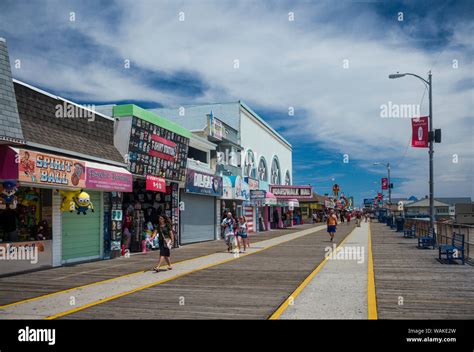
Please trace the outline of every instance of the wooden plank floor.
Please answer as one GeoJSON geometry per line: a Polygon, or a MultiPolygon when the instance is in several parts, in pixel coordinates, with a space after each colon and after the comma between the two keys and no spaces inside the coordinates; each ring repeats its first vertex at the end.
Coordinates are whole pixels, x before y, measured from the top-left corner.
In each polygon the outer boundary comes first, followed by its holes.
{"type": "Polygon", "coordinates": [[[397,233],[384,224],[373,222],[371,226],[376,292],[379,319],[474,319],[474,267],[469,265],[443,264],[437,261],[439,251],[430,249],[422,250],[416,248],[417,239],[405,239],[401,233],[397,233]],[[403,300],[403,304],[399,306],[399,299],[403,300]]]}
{"type": "MultiPolygon", "coordinates": [[[[99,261],[77,264],[0,278],[0,306],[11,303],[71,288],[109,279],[136,272],[150,269],[156,264],[159,257],[158,252],[154,252],[136,254],[126,258],[118,258],[111,260],[99,261]]],[[[201,243],[186,245],[172,251],[172,261],[177,262],[219,252],[226,252],[226,247],[223,241],[210,241],[201,243]]],[[[269,231],[251,235],[251,244],[290,233],[313,227],[310,223],[289,229],[269,231]]]]}
{"type": "MultiPolygon", "coordinates": [[[[267,319],[279,306],[317,266],[324,258],[324,248],[331,245],[327,233],[322,230],[243,258],[196,272],[180,278],[65,316],[61,319],[217,319],[267,319]]],[[[335,239],[339,242],[354,228],[354,224],[348,225],[340,225],[335,239]]]]}

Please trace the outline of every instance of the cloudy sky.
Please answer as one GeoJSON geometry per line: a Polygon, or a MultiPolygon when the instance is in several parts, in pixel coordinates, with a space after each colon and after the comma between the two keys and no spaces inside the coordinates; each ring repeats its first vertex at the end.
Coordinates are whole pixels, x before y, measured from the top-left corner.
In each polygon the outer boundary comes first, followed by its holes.
{"type": "Polygon", "coordinates": [[[386,170],[372,162],[391,162],[395,196],[428,195],[428,149],[410,148],[411,126],[409,118],[381,117],[381,107],[387,104],[420,106],[421,115],[428,114],[428,94],[422,82],[411,76],[389,81],[388,74],[396,72],[412,72],[425,77],[430,69],[433,74],[434,127],[442,129],[443,142],[435,145],[435,195],[440,196],[473,196],[474,147],[473,134],[474,88],[473,73],[474,1],[316,1],[190,0],[184,1],[146,0],[100,1],[92,0],[62,1],[28,1],[2,0],[0,15],[0,36],[7,38],[14,77],[67,98],[84,103],[134,102],[144,107],[173,106],[243,100],[293,144],[293,180],[295,184],[311,184],[319,194],[329,192],[334,178],[346,194],[352,194],[358,201],[374,195],[386,170]],[[294,115],[289,115],[289,108],[294,108],[294,115]]]}

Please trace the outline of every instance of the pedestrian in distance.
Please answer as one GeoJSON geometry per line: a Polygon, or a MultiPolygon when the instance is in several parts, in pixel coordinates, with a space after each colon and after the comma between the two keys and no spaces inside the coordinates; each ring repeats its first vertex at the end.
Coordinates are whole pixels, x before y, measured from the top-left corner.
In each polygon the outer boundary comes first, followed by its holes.
{"type": "MultiPolygon", "coordinates": [[[[238,230],[237,235],[243,245],[243,251],[245,254],[247,247],[249,247],[249,241],[247,224],[246,220],[244,216],[241,216],[239,219],[238,226],[238,230]]],[[[239,253],[240,251],[240,242],[239,244],[239,253]]]]}
{"type": "Polygon", "coordinates": [[[346,214],[347,223],[349,226],[351,219],[351,213],[349,210],[346,214]]]}
{"type": "Polygon", "coordinates": [[[233,250],[233,247],[235,239],[235,232],[234,234],[235,228],[235,221],[233,217],[231,212],[227,212],[227,216],[223,220],[221,224],[222,229],[223,227],[225,241],[227,245],[227,251],[230,252],[233,250]]]}
{"type": "Polygon", "coordinates": [[[168,217],[161,215],[158,218],[158,227],[153,231],[152,240],[158,235],[158,241],[160,253],[160,258],[157,266],[153,268],[158,273],[164,259],[168,265],[168,270],[172,270],[172,268],[170,256],[170,252],[173,246],[174,240],[174,235],[171,223],[168,217]]]}
{"type": "Polygon", "coordinates": [[[327,220],[327,232],[329,233],[331,243],[334,239],[334,236],[336,232],[337,222],[337,217],[333,210],[331,210],[327,220]]]}

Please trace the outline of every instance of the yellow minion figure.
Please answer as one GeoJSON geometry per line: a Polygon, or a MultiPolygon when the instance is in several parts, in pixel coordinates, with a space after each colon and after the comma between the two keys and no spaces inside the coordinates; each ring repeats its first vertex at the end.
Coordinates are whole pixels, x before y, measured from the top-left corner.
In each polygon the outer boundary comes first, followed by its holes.
{"type": "Polygon", "coordinates": [[[94,208],[92,202],[90,201],[90,197],[88,193],[82,191],[74,197],[75,209],[77,211],[77,215],[81,213],[85,215],[89,209],[93,212],[94,212],[94,208]]]}

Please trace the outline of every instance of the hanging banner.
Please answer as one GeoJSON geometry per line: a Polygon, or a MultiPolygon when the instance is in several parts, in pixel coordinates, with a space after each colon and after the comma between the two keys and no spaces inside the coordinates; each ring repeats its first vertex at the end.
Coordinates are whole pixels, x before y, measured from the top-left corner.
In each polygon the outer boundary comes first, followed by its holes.
{"type": "Polygon", "coordinates": [[[33,183],[40,185],[47,185],[59,188],[85,188],[86,184],[85,162],[65,157],[45,153],[41,153],[31,150],[19,149],[19,163],[18,167],[19,173],[18,181],[33,183]]]}
{"type": "Polygon", "coordinates": [[[222,178],[219,176],[204,173],[189,169],[187,171],[185,189],[187,193],[192,193],[201,194],[219,197],[223,194],[222,188],[223,188],[222,178]]]}
{"type": "Polygon", "coordinates": [[[163,178],[156,177],[151,175],[147,175],[146,178],[146,190],[154,191],[158,192],[165,193],[167,192],[166,187],[166,180],[163,178]]]}
{"type": "Polygon", "coordinates": [[[382,178],[381,180],[382,190],[387,190],[388,188],[388,178],[382,178]]]}
{"type": "Polygon", "coordinates": [[[428,116],[423,116],[425,117],[412,118],[412,142],[411,146],[418,148],[429,148],[428,139],[428,116]]]}
{"type": "Polygon", "coordinates": [[[233,190],[232,183],[231,179],[227,176],[222,176],[223,192],[221,199],[233,199],[233,190]]]}
{"type": "Polygon", "coordinates": [[[382,197],[383,197],[382,193],[378,193],[377,198],[378,201],[382,201],[382,197]]]}

